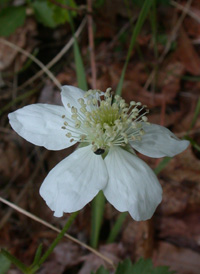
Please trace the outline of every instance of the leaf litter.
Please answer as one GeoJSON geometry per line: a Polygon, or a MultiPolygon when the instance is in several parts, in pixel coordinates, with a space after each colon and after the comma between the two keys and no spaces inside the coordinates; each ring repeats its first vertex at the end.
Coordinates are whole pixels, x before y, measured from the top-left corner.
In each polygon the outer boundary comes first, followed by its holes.
{"type": "MultiPolygon", "coordinates": [[[[152,257],[155,265],[168,265],[174,270],[181,274],[198,274],[200,266],[200,229],[199,217],[200,159],[195,149],[191,148],[170,161],[166,168],[160,173],[159,177],[164,191],[163,200],[152,220],[138,223],[127,217],[114,244],[109,245],[105,243],[108,232],[119,214],[111,206],[107,204],[100,241],[100,251],[117,263],[121,260],[128,257],[134,261],[142,257],[152,257]]],[[[200,59],[199,42],[200,24],[194,19],[187,15],[178,33],[175,43],[175,49],[171,48],[161,64],[157,64],[153,51],[152,34],[147,23],[138,38],[138,44],[132,53],[131,60],[128,66],[123,88],[123,96],[127,101],[134,100],[148,105],[150,109],[150,121],[154,123],[160,123],[164,104],[164,125],[183,137],[188,134],[199,143],[199,134],[200,121],[199,117],[190,135],[190,126],[200,92],[200,59]],[[143,89],[150,73],[157,65],[156,83],[154,88],[152,82],[148,89],[143,89]]],[[[11,201],[15,201],[28,183],[29,185],[19,205],[29,211],[58,226],[62,226],[66,221],[67,215],[60,219],[54,218],[51,213],[39,197],[38,189],[46,173],[57,162],[71,152],[70,150],[53,153],[41,159],[42,148],[30,157],[32,146],[18,138],[15,134],[7,133],[8,126],[6,118],[7,113],[3,113],[0,127],[0,156],[0,173],[1,183],[0,187],[3,197],[11,201]],[[38,163],[39,168],[32,182],[30,182],[31,174],[38,163]],[[24,166],[23,171],[11,182],[16,173],[24,166]],[[10,181],[9,188],[5,187],[10,181]]],[[[129,16],[125,9],[117,2],[110,19],[110,13],[104,13],[105,8],[109,10],[109,4],[96,10],[98,16],[94,16],[98,26],[95,35],[100,40],[96,43],[97,75],[97,88],[104,90],[110,85],[114,90],[118,83],[128,47],[130,28],[110,48],[109,46],[117,33],[129,20],[129,16]],[[115,27],[109,29],[111,22],[115,27]]],[[[12,213],[1,229],[0,245],[7,248],[25,263],[31,263],[37,246],[42,242],[45,250],[55,237],[55,232],[47,232],[46,228],[31,221],[17,212],[12,213]]],[[[103,262],[99,258],[77,245],[69,241],[63,240],[57,247],[38,273],[42,274],[85,273],[96,270],[103,262]]],[[[62,26],[53,31],[58,40],[47,35],[43,36],[47,29],[42,27],[31,19],[7,39],[31,53],[37,43],[40,49],[47,47],[48,51],[45,57],[39,53],[38,58],[45,63],[51,59],[67,41],[65,37],[71,35],[62,26]]],[[[18,61],[18,70],[22,69],[26,58],[14,51],[0,44],[1,50],[0,54],[2,75],[5,84],[0,95],[8,94],[1,99],[0,107],[12,100],[12,92],[14,63],[18,61]]],[[[43,102],[58,103],[59,92],[55,86],[43,77],[32,83],[30,89],[39,89],[38,84],[43,80],[44,85],[40,92],[26,99],[26,103],[43,102]]],[[[77,85],[74,69],[73,55],[71,51],[54,67],[54,73],[61,84],[77,85]]],[[[90,232],[90,213],[91,205],[87,205],[82,211],[68,232],[83,242],[88,242],[90,232]]],[[[168,34],[174,22],[174,17],[170,14],[180,14],[174,7],[165,6],[158,9],[158,33],[168,34]],[[163,20],[169,18],[168,24],[163,20]]],[[[85,40],[81,38],[80,43],[86,67],[88,82],[91,83],[90,70],[87,57],[88,45],[85,40]]],[[[35,73],[36,68],[33,63],[29,68],[19,74],[18,85],[22,84],[35,73]]],[[[196,14],[200,14],[200,7],[197,0],[192,2],[191,10],[196,14]]],[[[2,204],[0,210],[1,217],[7,214],[9,209],[2,204]]],[[[157,46],[160,55],[165,45],[159,39],[157,46]]],[[[16,274],[20,272],[13,267],[7,274],[16,274]]],[[[155,168],[157,161],[149,160],[150,167],[155,168]]],[[[19,90],[17,94],[25,94],[27,90],[19,90]]],[[[25,105],[25,100],[20,103],[25,105]]]]}

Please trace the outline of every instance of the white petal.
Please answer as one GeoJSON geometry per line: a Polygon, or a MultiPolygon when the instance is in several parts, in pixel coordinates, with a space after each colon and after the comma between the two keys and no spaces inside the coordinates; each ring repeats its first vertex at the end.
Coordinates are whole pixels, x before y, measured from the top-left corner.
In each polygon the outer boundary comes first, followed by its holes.
{"type": "Polygon", "coordinates": [[[34,104],[22,108],[16,111],[9,114],[8,116],[10,121],[9,121],[12,127],[20,136],[24,138],[28,141],[34,144],[39,146],[43,146],[48,149],[53,150],[58,150],[66,148],[72,146],[75,142],[70,142],[70,139],[64,135],[68,132],[62,129],[63,124],[64,120],[61,116],[66,114],[66,110],[63,106],[59,106],[46,104],[34,104]]]}
{"type": "Polygon", "coordinates": [[[71,110],[68,106],[69,103],[71,107],[73,106],[78,109],[82,106],[78,103],[78,99],[80,98],[84,98],[84,96],[85,92],[82,90],[76,87],[65,85],[67,86],[62,86],[61,91],[61,96],[62,102],[68,112],[71,114],[71,110]]]}
{"type": "Polygon", "coordinates": [[[142,160],[130,153],[120,148],[114,147],[116,148],[112,148],[105,159],[106,164],[109,176],[109,180],[104,192],[107,199],[115,208],[122,212],[127,211],[129,212],[133,219],[138,220],[136,221],[145,220],[151,218],[156,208],[161,201],[162,197],[162,189],[159,183],[157,178],[154,173],[149,166],[145,164],[142,160]]]}
{"type": "Polygon", "coordinates": [[[40,189],[40,194],[44,199],[51,210],[55,211],[54,216],[59,217],[63,216],[63,212],[74,212],[82,208],[96,196],[99,191],[103,189],[106,185],[108,180],[108,176],[105,164],[101,156],[95,155],[91,149],[91,146],[86,146],[88,147],[79,148],[69,156],[62,161],[55,167],[52,169],[45,179],[40,189]]]}
{"type": "Polygon", "coordinates": [[[142,137],[142,141],[138,141],[130,142],[131,146],[138,151],[143,154],[150,157],[157,158],[168,156],[169,157],[173,157],[173,156],[182,152],[188,147],[189,143],[187,140],[181,140],[176,137],[171,131],[164,127],[158,125],[152,124],[148,125],[144,125],[143,128],[145,132],[145,133],[142,137]]]}

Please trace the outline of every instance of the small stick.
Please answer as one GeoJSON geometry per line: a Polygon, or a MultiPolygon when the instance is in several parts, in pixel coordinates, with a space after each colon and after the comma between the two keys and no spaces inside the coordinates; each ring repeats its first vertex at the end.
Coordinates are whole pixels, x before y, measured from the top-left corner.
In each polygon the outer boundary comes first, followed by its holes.
{"type": "MultiPolygon", "coordinates": [[[[191,5],[192,1],[193,0],[188,0],[188,1],[177,23],[172,31],[172,32],[165,47],[163,52],[159,58],[158,60],[158,64],[161,64],[163,62],[164,58],[168,52],[170,48],[172,42],[174,41],[178,31],[181,26],[182,23],[191,5]]],[[[144,86],[144,89],[147,90],[152,81],[155,76],[155,69],[149,76],[144,86]]]]}
{"type": "MultiPolygon", "coordinates": [[[[41,163],[49,153],[48,149],[47,151],[46,151],[42,154],[40,162],[38,162],[38,163],[28,182],[26,183],[24,187],[19,194],[15,200],[15,204],[16,204],[20,203],[21,199],[22,199],[29,188],[34,179],[37,175],[41,168],[41,163]]],[[[9,209],[5,215],[1,218],[0,225],[0,229],[4,226],[10,217],[14,209],[10,208],[9,209]]],[[[13,180],[12,180],[10,185],[12,184],[13,180]]],[[[30,159],[29,157],[28,159],[30,159]]]]}
{"type": "Polygon", "coordinates": [[[170,3],[171,5],[182,11],[185,11],[187,14],[188,15],[199,23],[200,23],[200,17],[191,10],[184,6],[172,0],[170,3]]]}
{"type": "MultiPolygon", "coordinates": [[[[37,222],[59,233],[61,232],[61,230],[52,225],[38,217],[25,210],[14,204],[1,197],[0,196],[0,201],[5,204],[9,206],[15,210],[19,212],[37,222]]],[[[75,238],[70,235],[66,233],[64,236],[74,242],[80,245],[93,253],[102,259],[110,265],[115,269],[115,266],[112,260],[108,258],[96,250],[84,243],[75,238]]]]}
{"type": "Polygon", "coordinates": [[[0,37],[0,42],[6,45],[23,54],[35,62],[49,77],[59,89],[61,88],[61,84],[60,83],[55,77],[52,73],[41,61],[31,54],[25,50],[10,42],[1,38],[0,37]]]}
{"type": "MultiPolygon", "coordinates": [[[[70,49],[74,42],[74,37],[71,37],[71,38],[68,43],[64,46],[58,54],[46,65],[47,69],[49,69],[61,59],[66,52],[70,49]]],[[[30,84],[38,78],[44,73],[43,69],[39,71],[33,76],[20,86],[18,89],[22,89],[29,85],[30,84]]],[[[86,22],[86,18],[85,16],[81,23],[79,27],[75,33],[75,37],[78,38],[78,37],[82,31],[85,26],[86,22]]]]}

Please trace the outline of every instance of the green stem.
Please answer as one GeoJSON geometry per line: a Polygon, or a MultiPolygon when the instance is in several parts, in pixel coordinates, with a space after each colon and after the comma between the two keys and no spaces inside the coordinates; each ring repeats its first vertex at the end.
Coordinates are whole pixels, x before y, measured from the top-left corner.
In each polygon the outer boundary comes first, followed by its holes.
{"type": "Polygon", "coordinates": [[[100,231],[103,217],[105,203],[105,199],[104,195],[102,191],[100,191],[96,197],[94,199],[92,203],[92,223],[91,240],[91,245],[93,248],[97,248],[98,244],[100,231]]]}
{"type": "Polygon", "coordinates": [[[43,262],[44,264],[44,262],[49,256],[60,241],[64,236],[66,232],[69,228],[74,220],[78,214],[78,212],[75,212],[71,214],[67,222],[61,231],[51,245],[45,253],[41,258],[38,263],[38,264],[40,267],[43,262]]]}
{"type": "Polygon", "coordinates": [[[115,223],[111,231],[107,240],[107,243],[110,243],[114,242],[114,241],[119,233],[124,222],[128,214],[127,212],[124,212],[120,214],[115,223]]]}
{"type": "MultiPolygon", "coordinates": [[[[25,272],[29,274],[34,274],[46,260],[53,251],[54,249],[60,241],[64,236],[66,232],[69,228],[74,220],[78,214],[78,212],[75,212],[71,214],[67,222],[61,231],[51,245],[41,258],[39,260],[36,264],[34,264],[30,267],[28,272],[25,272]]],[[[40,249],[39,254],[41,251],[40,249]]]]}

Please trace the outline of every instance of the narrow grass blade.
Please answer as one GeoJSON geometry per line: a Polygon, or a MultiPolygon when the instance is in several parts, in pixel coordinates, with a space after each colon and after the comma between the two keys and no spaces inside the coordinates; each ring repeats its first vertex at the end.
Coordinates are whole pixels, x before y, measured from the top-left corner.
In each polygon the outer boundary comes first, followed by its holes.
{"type": "Polygon", "coordinates": [[[198,117],[200,114],[200,98],[199,98],[197,103],[194,115],[192,120],[190,129],[192,129],[194,126],[196,122],[198,117]]]}
{"type": "Polygon", "coordinates": [[[163,159],[162,160],[154,170],[155,174],[157,175],[167,166],[169,162],[172,158],[170,157],[166,157],[163,159]]]}
{"type": "Polygon", "coordinates": [[[94,199],[92,203],[92,223],[91,240],[91,246],[95,249],[98,245],[100,231],[103,217],[105,203],[105,199],[104,195],[102,191],[100,191],[96,197],[94,199]]]}
{"type": "Polygon", "coordinates": [[[198,151],[200,152],[200,147],[198,143],[196,142],[191,138],[187,136],[186,137],[186,138],[189,142],[190,140],[191,145],[198,151]]]}
{"type": "Polygon", "coordinates": [[[80,88],[85,91],[88,90],[88,86],[87,84],[85,72],[83,62],[80,51],[77,41],[75,39],[74,44],[74,54],[75,58],[76,72],[79,89],[80,88]]]}
{"type": "Polygon", "coordinates": [[[124,212],[120,214],[115,223],[111,231],[110,232],[109,237],[108,235],[107,243],[111,243],[114,242],[114,241],[119,233],[124,222],[128,214],[127,212],[124,212]]]}
{"type": "MultiPolygon", "coordinates": [[[[71,11],[69,10],[68,9],[69,21],[73,35],[74,41],[73,47],[74,53],[75,62],[76,72],[77,79],[79,88],[83,89],[84,90],[88,90],[88,86],[87,84],[85,71],[83,62],[77,40],[75,36],[75,30],[73,20],[71,15],[71,11]]],[[[68,2],[70,1],[66,1],[68,2]]],[[[66,3],[68,4],[70,3],[66,3]]]]}
{"type": "Polygon", "coordinates": [[[78,214],[78,212],[75,212],[71,214],[67,222],[60,233],[58,235],[51,245],[45,253],[41,258],[38,263],[39,266],[43,264],[41,263],[45,263],[44,262],[53,251],[54,249],[60,241],[64,236],[64,235],[71,225],[74,220],[78,214]]]}
{"type": "Polygon", "coordinates": [[[131,53],[136,41],[136,39],[141,29],[148,14],[150,8],[154,0],[146,0],[144,3],[138,19],[133,31],[129,48],[125,63],[122,71],[118,86],[117,85],[116,94],[121,96],[123,83],[125,75],[125,74],[127,67],[131,54],[131,53]]]}
{"type": "Polygon", "coordinates": [[[7,104],[1,109],[0,110],[0,116],[11,107],[17,103],[23,101],[24,99],[29,97],[35,93],[39,92],[41,90],[37,89],[32,89],[34,90],[31,90],[23,94],[18,96],[10,102],[7,104]]]}
{"type": "Polygon", "coordinates": [[[25,265],[19,260],[14,256],[9,253],[9,252],[4,249],[1,249],[1,254],[3,254],[3,256],[4,256],[12,263],[19,268],[22,272],[26,274],[27,272],[28,274],[28,267],[25,265]]]}
{"type": "Polygon", "coordinates": [[[34,266],[39,263],[40,257],[41,259],[42,250],[42,246],[43,248],[42,244],[40,244],[36,251],[34,259],[32,266],[34,266]]]}
{"type": "Polygon", "coordinates": [[[157,40],[157,13],[156,15],[157,8],[156,10],[157,6],[157,0],[153,0],[152,8],[150,14],[150,18],[152,33],[153,40],[154,50],[154,54],[155,58],[158,58],[157,40]]]}

